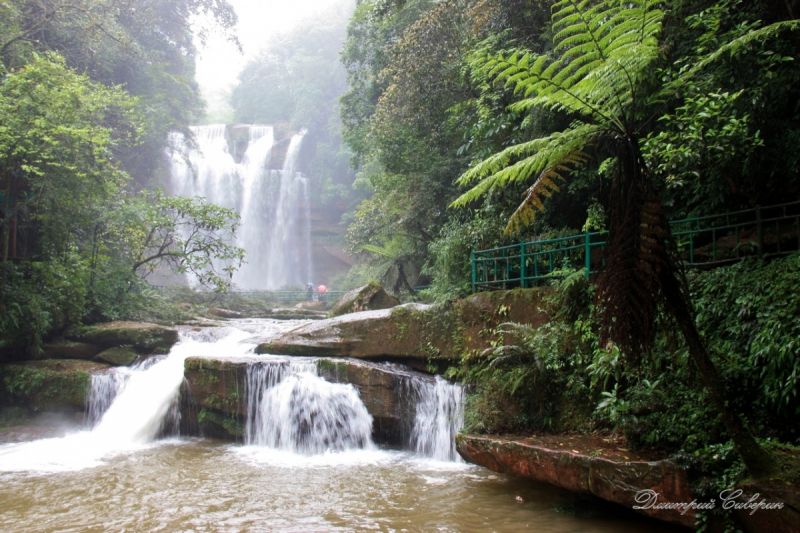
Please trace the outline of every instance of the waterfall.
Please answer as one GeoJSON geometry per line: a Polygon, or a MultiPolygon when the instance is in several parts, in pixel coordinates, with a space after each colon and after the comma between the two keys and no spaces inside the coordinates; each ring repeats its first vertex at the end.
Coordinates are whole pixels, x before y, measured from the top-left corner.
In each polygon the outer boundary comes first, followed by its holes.
{"type": "Polygon", "coordinates": [[[292,137],[285,156],[283,167],[280,173],[279,187],[269,242],[268,255],[269,261],[265,264],[266,270],[266,283],[268,287],[277,288],[287,284],[300,285],[313,280],[300,278],[304,272],[308,277],[308,269],[301,269],[302,249],[300,245],[301,235],[298,225],[299,211],[298,201],[301,197],[300,190],[302,186],[294,170],[305,130],[292,137]]]}
{"type": "Polygon", "coordinates": [[[247,250],[246,263],[234,275],[233,282],[241,288],[253,290],[277,289],[290,285],[301,285],[312,280],[313,269],[311,258],[309,187],[308,179],[295,170],[305,130],[290,139],[281,171],[269,169],[275,143],[272,125],[249,125],[247,148],[239,164],[230,150],[226,126],[219,124],[191,128],[195,141],[192,147],[180,133],[173,133],[170,138],[171,176],[172,193],[180,196],[202,196],[212,203],[239,211],[241,224],[237,237],[237,245],[247,250]]]}
{"type": "Polygon", "coordinates": [[[247,416],[245,439],[246,444],[263,446],[308,455],[334,451],[371,448],[372,419],[352,385],[329,383],[316,375],[316,365],[312,363],[268,364],[251,365],[247,372],[247,416]]]}
{"type": "Polygon", "coordinates": [[[461,385],[450,383],[440,376],[436,376],[434,382],[415,378],[410,378],[409,388],[417,399],[414,423],[409,445],[418,454],[438,460],[459,462],[463,461],[458,454],[455,447],[455,436],[463,425],[463,412],[464,390],[461,385]]]}
{"type": "Polygon", "coordinates": [[[129,376],[129,372],[125,369],[118,368],[102,373],[92,374],[88,392],[86,416],[89,428],[96,426],[109,407],[117,396],[129,376]]]}
{"type": "MultiPolygon", "coordinates": [[[[135,367],[115,369],[92,376],[88,416],[92,429],[64,437],[0,446],[0,472],[20,470],[60,471],[96,466],[107,456],[151,446],[161,435],[176,435],[180,418],[179,399],[186,358],[191,356],[233,359],[248,358],[242,401],[245,426],[245,442],[249,449],[281,450],[299,458],[339,451],[376,450],[372,440],[373,420],[354,385],[329,382],[320,377],[316,359],[252,355],[256,345],[253,335],[273,335],[293,326],[277,321],[253,322],[242,328],[236,326],[182,331],[178,342],[167,355],[150,357],[135,367]]],[[[384,369],[392,373],[400,390],[389,387],[384,393],[404,395],[410,402],[396,404],[409,428],[407,448],[422,456],[443,461],[461,461],[455,450],[454,438],[462,423],[463,388],[438,376],[433,379],[390,364],[383,364],[384,369]]]]}

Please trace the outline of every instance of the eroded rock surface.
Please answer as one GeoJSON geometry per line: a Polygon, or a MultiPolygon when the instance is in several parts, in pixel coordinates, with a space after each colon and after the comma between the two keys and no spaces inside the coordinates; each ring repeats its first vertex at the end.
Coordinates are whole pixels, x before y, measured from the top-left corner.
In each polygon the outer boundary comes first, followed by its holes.
{"type": "Polygon", "coordinates": [[[490,331],[502,322],[513,321],[539,326],[547,321],[547,315],[540,310],[541,289],[519,290],[477,294],[465,299],[442,305],[407,304],[389,309],[353,313],[304,325],[260,343],[255,352],[282,355],[300,355],[326,357],[348,357],[401,362],[422,371],[434,368],[439,372],[471,350],[483,350],[493,337],[490,331]]]}
{"type": "MultiPolygon", "coordinates": [[[[630,509],[637,505],[635,498],[638,491],[650,489],[660,494],[659,502],[692,502],[687,473],[670,460],[660,460],[604,444],[601,440],[590,436],[550,436],[526,438],[457,435],[456,440],[457,451],[467,461],[484,466],[494,471],[511,474],[548,483],[580,493],[593,494],[608,501],[621,504],[630,509]]],[[[683,514],[678,510],[651,509],[638,511],[654,518],[696,530],[695,512],[690,510],[683,514]]]]}
{"type": "Polygon", "coordinates": [[[44,345],[42,348],[43,353],[41,359],[72,359],[91,360],[102,350],[97,346],[92,344],[61,339],[44,345]]]}

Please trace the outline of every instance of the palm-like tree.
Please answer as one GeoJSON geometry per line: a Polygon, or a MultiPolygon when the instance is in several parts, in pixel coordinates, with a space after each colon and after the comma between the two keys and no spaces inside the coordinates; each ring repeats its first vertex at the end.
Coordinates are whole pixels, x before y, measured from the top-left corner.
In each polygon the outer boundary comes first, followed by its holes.
{"type": "Polygon", "coordinates": [[[605,275],[600,278],[598,293],[604,336],[618,345],[630,359],[648,349],[653,336],[653,326],[659,309],[665,310],[684,336],[690,354],[729,433],[752,476],[765,477],[776,470],[776,462],[756,441],[738,416],[728,408],[724,386],[695,325],[695,318],[683,273],[674,261],[670,228],[640,148],[639,134],[646,121],[643,102],[665,101],[708,63],[751,40],[761,39],[784,29],[797,27],[797,21],[766,26],[732,42],[687,70],[657,94],[642,95],[638,91],[658,56],[658,41],[663,15],[656,0],[558,0],[553,7],[552,24],[554,49],[547,56],[518,52],[509,56],[485,57],[476,64],[522,97],[509,108],[515,113],[525,113],[536,106],[568,113],[575,118],[568,128],[551,135],[511,146],[475,165],[460,177],[459,184],[474,186],[454,202],[455,206],[465,205],[493,189],[537,177],[508,223],[508,233],[533,220],[536,210],[544,210],[542,199],[558,191],[557,180],[565,180],[569,172],[588,162],[587,150],[601,145],[613,155],[616,166],[610,201],[610,220],[605,275]]]}

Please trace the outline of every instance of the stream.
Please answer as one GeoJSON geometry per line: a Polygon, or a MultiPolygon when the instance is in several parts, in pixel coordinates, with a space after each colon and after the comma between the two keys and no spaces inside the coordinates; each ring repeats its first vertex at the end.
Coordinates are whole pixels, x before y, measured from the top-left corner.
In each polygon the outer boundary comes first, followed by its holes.
{"type": "Polygon", "coordinates": [[[183,329],[180,340],[167,356],[152,357],[135,367],[93,377],[91,403],[83,424],[51,418],[30,426],[0,431],[0,530],[33,532],[82,531],[310,532],[341,531],[652,532],[677,530],[616,507],[591,504],[587,513],[578,496],[554,487],[514,478],[464,463],[454,451],[452,436],[462,424],[463,389],[442,379],[419,379],[409,387],[418,397],[410,440],[402,450],[377,446],[371,439],[371,419],[353,385],[326,382],[306,357],[286,363],[286,358],[253,355],[254,335],[263,338],[295,326],[299,322],[247,319],[220,328],[183,329]],[[247,425],[243,444],[179,435],[178,407],[184,360],[189,356],[253,358],[246,385],[247,425]]]}

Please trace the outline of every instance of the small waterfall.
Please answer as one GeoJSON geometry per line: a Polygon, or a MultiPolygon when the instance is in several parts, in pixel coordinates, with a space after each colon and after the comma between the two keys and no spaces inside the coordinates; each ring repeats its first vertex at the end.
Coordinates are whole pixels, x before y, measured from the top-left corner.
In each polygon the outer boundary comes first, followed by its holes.
{"type": "Polygon", "coordinates": [[[119,393],[130,374],[126,369],[113,369],[107,372],[92,374],[88,392],[87,407],[86,415],[88,427],[93,428],[100,420],[119,393]]]}
{"type": "Polygon", "coordinates": [[[247,418],[245,436],[245,443],[310,455],[332,451],[371,448],[372,419],[353,386],[330,383],[316,375],[316,365],[312,363],[260,364],[249,367],[247,375],[247,418]]]}
{"type": "Polygon", "coordinates": [[[248,146],[238,165],[228,145],[225,124],[192,127],[196,147],[190,147],[181,134],[173,133],[170,138],[171,176],[172,193],[181,196],[200,196],[215,204],[236,210],[240,213],[241,226],[238,231],[237,245],[247,250],[246,263],[235,274],[233,280],[240,287],[253,290],[276,289],[289,285],[301,285],[310,280],[313,272],[311,260],[309,187],[308,180],[295,171],[297,161],[305,131],[291,137],[281,171],[268,170],[274,145],[274,132],[272,126],[260,125],[249,126],[248,146]]]}
{"type": "Polygon", "coordinates": [[[463,425],[463,412],[464,390],[461,385],[450,383],[437,374],[434,383],[427,380],[411,378],[409,385],[417,399],[415,419],[409,444],[418,454],[438,460],[459,462],[463,461],[456,451],[455,444],[455,436],[463,425]]]}

